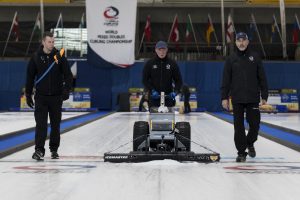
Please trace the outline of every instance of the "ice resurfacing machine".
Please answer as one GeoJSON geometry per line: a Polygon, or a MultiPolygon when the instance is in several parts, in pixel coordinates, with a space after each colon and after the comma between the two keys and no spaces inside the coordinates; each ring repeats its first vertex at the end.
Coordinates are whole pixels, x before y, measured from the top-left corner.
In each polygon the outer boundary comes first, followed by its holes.
{"type": "Polygon", "coordinates": [[[190,161],[210,163],[211,162],[218,162],[220,159],[220,154],[213,151],[201,145],[194,142],[196,144],[209,151],[209,153],[196,153],[191,151],[191,128],[189,122],[175,122],[175,115],[174,108],[168,107],[165,106],[165,96],[163,91],[160,96],[160,107],[150,108],[149,122],[145,121],[137,121],[134,123],[133,138],[133,151],[126,153],[118,153],[108,152],[104,154],[104,162],[140,162],[169,159],[180,161],[190,161]]]}

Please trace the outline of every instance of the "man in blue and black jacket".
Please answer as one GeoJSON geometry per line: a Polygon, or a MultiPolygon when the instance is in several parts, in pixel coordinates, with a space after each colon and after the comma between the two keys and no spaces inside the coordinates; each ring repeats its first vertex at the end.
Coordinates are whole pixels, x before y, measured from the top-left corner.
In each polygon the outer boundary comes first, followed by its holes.
{"type": "Polygon", "coordinates": [[[258,54],[252,51],[248,47],[249,42],[247,33],[241,32],[236,34],[236,51],[229,56],[226,60],[223,73],[223,78],[221,90],[222,105],[224,109],[229,110],[229,96],[231,96],[232,100],[234,120],[234,137],[235,145],[238,151],[238,156],[236,159],[237,162],[245,162],[247,154],[251,157],[256,157],[256,152],[254,146],[254,142],[257,140],[260,121],[260,115],[259,106],[260,100],[262,105],[266,104],[268,97],[268,86],[264,70],[261,59],[258,54]],[[249,124],[249,130],[247,136],[245,132],[244,121],[244,112],[246,109],[246,118],[249,124]],[[248,152],[245,151],[248,147],[248,152]]]}
{"type": "Polygon", "coordinates": [[[53,34],[49,32],[45,32],[42,41],[42,45],[38,51],[33,54],[28,64],[27,70],[26,87],[25,91],[26,95],[26,99],[28,106],[35,109],[34,114],[36,123],[35,138],[35,151],[32,158],[38,160],[42,160],[45,154],[45,149],[44,147],[47,136],[47,127],[48,115],[49,113],[51,127],[50,140],[49,144],[51,153],[51,159],[59,159],[57,151],[60,144],[60,126],[62,111],[62,102],[68,99],[72,84],[72,74],[66,58],[63,51],[56,50],[54,46],[54,39],[53,34]],[[33,102],[32,96],[34,86],[35,88],[35,95],[34,97],[35,101],[33,102]]]}
{"type": "Polygon", "coordinates": [[[155,106],[156,107],[160,105],[160,93],[163,92],[168,96],[165,100],[165,106],[171,107],[175,105],[175,96],[179,93],[182,86],[182,79],[180,71],[178,66],[176,62],[168,57],[167,54],[168,50],[167,43],[163,41],[156,42],[155,48],[156,56],[153,58],[147,61],[144,67],[143,72],[143,82],[145,89],[149,94],[149,107],[155,106]]]}

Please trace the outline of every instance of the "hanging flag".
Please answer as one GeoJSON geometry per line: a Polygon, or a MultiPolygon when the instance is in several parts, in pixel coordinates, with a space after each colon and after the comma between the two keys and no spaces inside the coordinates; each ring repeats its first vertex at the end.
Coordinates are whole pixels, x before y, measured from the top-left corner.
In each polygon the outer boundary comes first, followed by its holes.
{"type": "Polygon", "coordinates": [[[234,27],[233,20],[231,16],[232,15],[228,15],[228,21],[227,25],[226,38],[227,43],[231,43],[233,41],[234,31],[235,33],[234,27]]]}
{"type": "Polygon", "coordinates": [[[293,41],[296,45],[298,43],[299,39],[300,26],[297,14],[295,14],[295,22],[293,32],[293,41]]]}
{"type": "Polygon", "coordinates": [[[170,37],[170,38],[172,42],[177,42],[175,43],[179,42],[179,34],[178,23],[178,19],[177,14],[174,19],[174,21],[170,34],[171,32],[170,37]]]}
{"type": "Polygon", "coordinates": [[[41,22],[40,13],[38,13],[38,16],[37,16],[35,24],[33,29],[33,33],[36,31],[38,34],[40,40],[41,36],[41,22]]]}
{"type": "Polygon", "coordinates": [[[149,14],[147,17],[146,24],[144,29],[144,33],[146,41],[149,42],[151,41],[151,20],[150,22],[151,18],[149,14]]]}
{"type": "Polygon", "coordinates": [[[17,16],[18,14],[19,13],[15,12],[12,22],[9,32],[5,45],[2,52],[2,58],[5,54],[8,42],[11,37],[12,32],[13,34],[16,42],[17,41],[19,40],[19,27],[18,20],[17,16]]]}
{"type": "Polygon", "coordinates": [[[281,31],[280,31],[275,15],[273,15],[273,20],[271,30],[271,43],[274,43],[277,37],[277,33],[279,35],[281,42],[282,40],[281,31]]]}
{"type": "Polygon", "coordinates": [[[85,13],[83,13],[81,19],[79,26],[79,28],[85,28],[86,27],[85,24],[85,13]]]}
{"type": "Polygon", "coordinates": [[[299,41],[299,27],[297,22],[295,22],[293,26],[293,35],[292,39],[293,43],[297,45],[299,41]]]}
{"type": "Polygon", "coordinates": [[[190,17],[188,17],[187,25],[186,28],[185,41],[187,42],[191,42],[192,38],[192,23],[190,17]]]}
{"type": "Polygon", "coordinates": [[[214,28],[212,23],[210,19],[210,16],[208,19],[208,23],[206,33],[206,39],[208,46],[210,46],[211,40],[211,33],[215,32],[214,31],[214,28]]]}
{"type": "Polygon", "coordinates": [[[38,34],[38,41],[40,41],[42,37],[41,36],[41,23],[40,14],[39,12],[36,18],[35,22],[30,38],[26,51],[25,56],[27,56],[29,51],[30,46],[34,35],[36,31],[38,34]]]}
{"type": "Polygon", "coordinates": [[[19,26],[18,17],[17,15],[14,19],[13,23],[12,34],[15,41],[18,42],[19,40],[20,35],[19,30],[19,26]]]}
{"type": "Polygon", "coordinates": [[[271,28],[271,35],[270,42],[273,43],[275,42],[276,36],[276,29],[275,31],[276,27],[276,22],[274,18],[273,19],[273,20],[271,28]]]}

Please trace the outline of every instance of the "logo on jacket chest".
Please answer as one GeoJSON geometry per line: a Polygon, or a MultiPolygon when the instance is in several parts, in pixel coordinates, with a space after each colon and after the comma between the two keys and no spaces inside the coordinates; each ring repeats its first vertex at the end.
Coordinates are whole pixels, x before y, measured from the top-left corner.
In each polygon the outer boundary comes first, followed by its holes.
{"type": "Polygon", "coordinates": [[[41,61],[44,65],[49,59],[49,56],[48,55],[46,56],[40,56],[41,61]]]}
{"type": "MultiPolygon", "coordinates": [[[[166,67],[167,70],[170,70],[171,69],[171,65],[169,64],[167,64],[166,67]]],[[[153,69],[157,69],[159,67],[157,65],[153,65],[152,68],[153,69]]]]}
{"type": "Polygon", "coordinates": [[[254,61],[254,57],[253,56],[249,56],[249,59],[252,63],[254,61]]]}

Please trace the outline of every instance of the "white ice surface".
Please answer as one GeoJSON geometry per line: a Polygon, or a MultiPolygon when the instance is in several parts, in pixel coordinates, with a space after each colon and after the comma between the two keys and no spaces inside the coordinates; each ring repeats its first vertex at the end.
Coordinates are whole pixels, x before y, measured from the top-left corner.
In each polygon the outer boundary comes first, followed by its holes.
{"type": "MultiPolygon", "coordinates": [[[[300,195],[300,153],[263,138],[259,137],[256,144],[257,158],[248,158],[246,163],[235,163],[236,151],[233,140],[233,125],[203,113],[194,113],[186,116],[177,114],[177,121],[190,121],[192,130],[192,140],[221,154],[221,161],[217,163],[207,164],[191,162],[185,163],[169,160],[140,163],[104,163],[102,159],[103,154],[131,140],[134,121],[147,119],[147,114],[127,113],[116,113],[62,135],[61,146],[59,150],[62,159],[52,161],[47,150],[45,162],[36,162],[30,158],[35,149],[31,147],[0,160],[0,180],[1,200],[14,200],[18,199],[31,200],[111,200],[234,200],[298,200],[300,195]]],[[[198,153],[207,151],[192,143],[192,150],[198,153]]],[[[132,149],[130,143],[116,152],[128,152],[132,149]]]]}
{"type": "MultiPolygon", "coordinates": [[[[24,129],[30,128],[35,126],[34,113],[32,112],[1,112],[0,115],[0,135],[6,134],[11,132],[18,131],[24,129]]],[[[62,119],[66,119],[77,116],[82,115],[87,113],[85,112],[63,112],[62,115],[62,119]]]]}
{"type": "Polygon", "coordinates": [[[300,113],[287,113],[269,114],[264,113],[260,116],[262,116],[262,121],[265,122],[283,127],[291,129],[298,131],[300,131],[300,113]]]}

